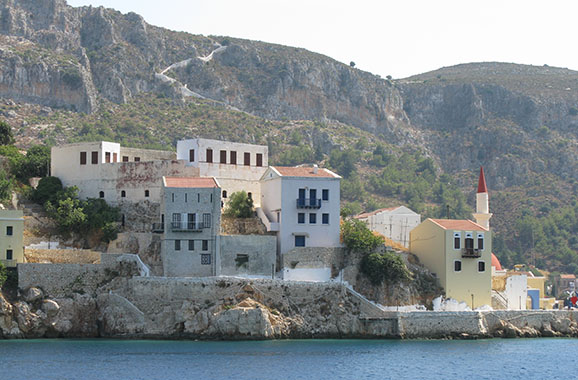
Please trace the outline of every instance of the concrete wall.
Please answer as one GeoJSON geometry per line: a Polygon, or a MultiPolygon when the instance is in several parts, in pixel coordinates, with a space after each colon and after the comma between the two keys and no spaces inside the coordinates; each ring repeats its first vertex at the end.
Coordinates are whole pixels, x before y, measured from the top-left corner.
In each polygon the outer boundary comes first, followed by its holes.
{"type": "Polygon", "coordinates": [[[409,247],[410,232],[421,223],[421,216],[407,208],[402,206],[394,210],[388,211],[385,210],[360,220],[366,221],[370,230],[375,231],[406,247],[409,247]]]}
{"type": "Polygon", "coordinates": [[[219,275],[232,276],[254,276],[271,277],[272,273],[275,273],[276,249],[276,239],[274,236],[252,235],[233,235],[231,236],[219,236],[219,242],[220,251],[217,271],[219,275]],[[246,255],[248,259],[247,263],[241,264],[239,255],[246,255]]]}
{"type": "Polygon", "coordinates": [[[23,212],[20,210],[0,210],[0,262],[7,267],[15,267],[17,263],[24,263],[24,246],[23,241],[24,221],[23,212]],[[11,259],[7,258],[11,251],[12,257],[11,259]]]}
{"type": "Polygon", "coordinates": [[[345,248],[337,247],[303,247],[301,248],[295,248],[286,253],[283,257],[282,265],[283,267],[283,279],[291,281],[328,281],[337,275],[338,270],[341,266],[345,252],[345,248]]]}
{"type": "Polygon", "coordinates": [[[176,160],[176,153],[172,151],[152,150],[148,149],[132,148],[122,147],[121,145],[120,152],[120,158],[119,162],[125,162],[126,159],[128,163],[129,162],[134,162],[135,158],[140,159],[141,163],[143,161],[174,160],[176,160]]]}
{"type": "Polygon", "coordinates": [[[216,275],[217,242],[216,238],[220,231],[221,202],[220,198],[221,192],[219,187],[207,188],[175,188],[165,187],[163,193],[161,211],[165,219],[165,227],[161,245],[161,255],[163,263],[164,275],[172,277],[203,276],[211,276],[216,275]],[[188,215],[193,213],[197,224],[202,224],[201,228],[187,231],[182,228],[174,228],[172,223],[174,214],[180,215],[181,226],[188,226],[188,215]],[[203,214],[211,214],[211,224],[207,226],[203,224],[203,214]],[[180,250],[176,249],[176,240],[180,241],[180,250]],[[202,249],[204,240],[207,245],[206,250],[202,249]],[[210,255],[208,262],[205,255],[210,255]],[[191,240],[194,246],[189,246],[191,240]]]}
{"type": "Polygon", "coordinates": [[[526,275],[515,275],[513,276],[509,276],[506,280],[506,284],[504,292],[505,297],[507,301],[507,309],[512,310],[526,310],[526,304],[528,284],[526,275]]]}

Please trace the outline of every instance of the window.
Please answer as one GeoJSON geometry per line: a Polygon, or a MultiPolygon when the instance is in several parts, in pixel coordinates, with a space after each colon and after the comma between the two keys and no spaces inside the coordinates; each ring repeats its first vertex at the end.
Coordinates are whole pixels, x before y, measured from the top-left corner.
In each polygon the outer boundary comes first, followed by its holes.
{"type": "Polygon", "coordinates": [[[462,262],[459,260],[455,260],[454,263],[454,271],[457,272],[461,272],[462,268],[462,262]]]}
{"type": "Polygon", "coordinates": [[[244,154],[244,165],[246,166],[250,166],[250,153],[246,152],[244,154]]]}
{"type": "Polygon", "coordinates": [[[13,250],[11,249],[7,249],[6,254],[6,260],[12,260],[13,258],[13,250]]]}
{"type": "Polygon", "coordinates": [[[201,254],[201,265],[211,265],[211,254],[201,254]]]}
{"type": "Polygon", "coordinates": [[[482,233],[478,233],[477,235],[478,247],[479,250],[483,250],[484,248],[484,235],[482,233]]]}
{"type": "Polygon", "coordinates": [[[174,246],[175,251],[180,251],[181,247],[181,242],[182,241],[178,240],[173,241],[175,242],[175,248],[174,246]]]}
{"type": "Polygon", "coordinates": [[[230,164],[237,164],[237,152],[235,151],[231,151],[230,154],[230,164]]]}
{"type": "Polygon", "coordinates": [[[105,163],[110,163],[111,161],[111,153],[109,152],[105,152],[105,163]]]}
{"type": "Polygon", "coordinates": [[[227,191],[225,190],[222,191],[222,196],[223,198],[227,198],[227,191]]]}
{"type": "Polygon", "coordinates": [[[204,251],[208,251],[209,247],[208,249],[208,240],[202,240],[202,250],[204,251]]]}
{"type": "Polygon", "coordinates": [[[149,197],[150,195],[150,194],[149,190],[145,190],[145,194],[144,192],[145,197],[149,197]]]}
{"type": "Polygon", "coordinates": [[[479,261],[478,264],[478,272],[485,272],[485,262],[483,261],[479,261]]]}
{"type": "Polygon", "coordinates": [[[194,149],[190,149],[189,152],[189,160],[190,162],[194,162],[195,160],[194,161],[194,156],[195,150],[194,149]]]}
{"type": "Polygon", "coordinates": [[[200,193],[197,194],[198,202],[200,202],[200,193]]]}
{"type": "Polygon", "coordinates": [[[257,153],[256,156],[256,166],[261,167],[263,166],[263,155],[261,153],[257,153]]]}
{"type": "Polygon", "coordinates": [[[213,195],[211,192],[210,197],[210,203],[214,202],[213,201],[213,195]]]}
{"type": "Polygon", "coordinates": [[[295,247],[305,247],[305,236],[303,235],[296,235],[295,238],[295,247]]]}
{"type": "Polygon", "coordinates": [[[298,223],[300,224],[304,224],[305,222],[305,213],[298,213],[298,223]]]}
{"type": "Polygon", "coordinates": [[[317,200],[316,189],[311,189],[309,190],[310,202],[310,206],[316,206],[317,204],[317,200]]]}
{"type": "Polygon", "coordinates": [[[206,162],[208,163],[212,163],[213,161],[213,153],[212,149],[207,149],[206,152],[206,162]]]}
{"type": "Polygon", "coordinates": [[[226,164],[227,162],[227,154],[226,150],[221,150],[220,153],[220,163],[222,164],[226,164]]]}
{"type": "Polygon", "coordinates": [[[211,214],[209,213],[204,213],[203,216],[203,227],[206,228],[210,228],[211,226],[211,214]]]}
{"type": "Polygon", "coordinates": [[[141,158],[140,160],[140,157],[134,157],[134,162],[140,162],[141,158]]]}
{"type": "Polygon", "coordinates": [[[252,201],[252,193],[250,192],[247,193],[248,199],[251,199],[252,201]]]}
{"type": "Polygon", "coordinates": [[[87,161],[87,152],[80,152],[80,165],[86,165],[87,161]]]}
{"type": "Polygon", "coordinates": [[[122,162],[129,162],[129,157],[127,156],[122,156],[122,162]]]}
{"type": "Polygon", "coordinates": [[[6,235],[9,236],[13,236],[13,226],[7,226],[6,229],[6,235]]]}
{"type": "Polygon", "coordinates": [[[175,194],[173,193],[171,193],[171,200],[174,204],[175,198],[175,194]]]}
{"type": "Polygon", "coordinates": [[[125,227],[126,221],[126,219],[125,214],[122,214],[121,219],[121,226],[124,227],[125,227]]]}
{"type": "Polygon", "coordinates": [[[186,192],[184,195],[184,200],[186,204],[188,201],[188,195],[186,192]]]}
{"type": "Polygon", "coordinates": [[[113,161],[114,163],[118,162],[118,155],[117,153],[113,153],[113,161]]]}
{"type": "Polygon", "coordinates": [[[322,192],[322,200],[327,201],[329,200],[329,190],[327,189],[323,189],[322,192]]]}
{"type": "Polygon", "coordinates": [[[314,213],[310,213],[309,216],[309,223],[312,224],[316,224],[316,214],[314,213]]]}
{"type": "Polygon", "coordinates": [[[121,192],[121,197],[124,198],[126,197],[126,192],[127,191],[123,190],[121,192]]]}
{"type": "Polygon", "coordinates": [[[195,246],[194,242],[196,241],[192,240],[188,240],[188,250],[190,251],[194,251],[194,244],[195,246]]]}
{"type": "Polygon", "coordinates": [[[461,249],[461,234],[456,232],[455,234],[454,232],[454,249],[458,250],[461,249]]]}
{"type": "Polygon", "coordinates": [[[104,198],[105,196],[104,191],[100,191],[99,194],[99,198],[104,198]]]}
{"type": "Polygon", "coordinates": [[[91,163],[94,164],[98,164],[98,152],[92,152],[91,155],[91,163]]]}
{"type": "Polygon", "coordinates": [[[249,259],[249,255],[247,254],[237,254],[237,255],[235,259],[236,264],[236,268],[239,269],[241,268],[246,269],[248,266],[249,259]]]}
{"type": "Polygon", "coordinates": [[[327,213],[323,213],[322,216],[322,224],[326,224],[325,225],[329,224],[329,214],[327,213]]]}
{"type": "Polygon", "coordinates": [[[180,228],[181,224],[181,214],[179,213],[173,213],[172,216],[172,227],[175,228],[180,228]]]}

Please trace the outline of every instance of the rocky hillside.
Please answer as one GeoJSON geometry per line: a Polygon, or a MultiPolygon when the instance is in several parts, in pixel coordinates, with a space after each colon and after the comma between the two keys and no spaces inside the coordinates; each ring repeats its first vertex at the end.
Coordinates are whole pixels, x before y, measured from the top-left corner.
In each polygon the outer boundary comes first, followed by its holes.
{"type": "MultiPolygon", "coordinates": [[[[468,197],[466,203],[472,205],[478,167],[483,164],[492,196],[493,226],[498,235],[512,238],[503,245],[513,250],[518,234],[515,224],[522,214],[543,215],[555,213],[577,195],[578,161],[578,72],[557,68],[498,63],[463,64],[399,80],[384,79],[340,63],[328,57],[301,49],[233,38],[197,36],[151,26],[135,13],[123,14],[109,9],[88,7],[72,8],[63,0],[0,0],[0,112],[15,129],[18,144],[23,148],[39,142],[56,143],[76,140],[107,139],[138,146],[173,147],[177,138],[196,136],[269,144],[275,164],[318,163],[339,163],[341,157],[330,158],[333,149],[352,149],[355,154],[349,156],[355,167],[344,183],[344,197],[366,209],[403,202],[428,215],[456,194],[443,193],[448,182],[459,185],[468,197]],[[395,171],[390,168],[393,156],[397,159],[395,171]],[[413,164],[407,164],[407,153],[411,154],[413,164]]],[[[524,260],[526,249],[520,248],[520,260],[524,260]]],[[[578,269],[578,256],[573,248],[575,262],[578,269]]]]}

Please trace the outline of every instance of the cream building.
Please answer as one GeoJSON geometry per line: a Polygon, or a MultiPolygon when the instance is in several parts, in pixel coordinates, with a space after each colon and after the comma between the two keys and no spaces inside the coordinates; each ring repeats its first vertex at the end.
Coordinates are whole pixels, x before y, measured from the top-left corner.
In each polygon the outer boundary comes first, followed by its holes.
{"type": "Polygon", "coordinates": [[[24,221],[23,212],[20,210],[0,210],[0,262],[7,267],[14,267],[19,263],[23,263],[24,261],[23,234],[24,226],[24,221]]]}
{"type": "Polygon", "coordinates": [[[410,231],[421,223],[421,216],[405,206],[397,206],[399,207],[385,208],[366,213],[360,214],[354,218],[365,222],[370,230],[377,232],[386,237],[406,247],[409,247],[409,241],[410,231]]]}
{"type": "Polygon", "coordinates": [[[410,232],[410,251],[416,255],[425,266],[437,276],[441,285],[445,290],[446,296],[468,304],[472,309],[485,305],[492,305],[492,274],[491,233],[489,229],[489,221],[491,217],[489,210],[488,194],[483,169],[481,169],[479,178],[475,218],[476,222],[468,220],[434,219],[428,219],[422,223],[410,232]]]}
{"type": "Polygon", "coordinates": [[[245,191],[253,200],[255,206],[259,208],[261,201],[261,189],[260,180],[268,166],[268,147],[266,146],[198,138],[194,139],[177,141],[177,159],[186,162],[186,166],[191,166],[199,169],[199,177],[216,177],[222,189],[222,197],[225,202],[233,192],[245,191]]]}

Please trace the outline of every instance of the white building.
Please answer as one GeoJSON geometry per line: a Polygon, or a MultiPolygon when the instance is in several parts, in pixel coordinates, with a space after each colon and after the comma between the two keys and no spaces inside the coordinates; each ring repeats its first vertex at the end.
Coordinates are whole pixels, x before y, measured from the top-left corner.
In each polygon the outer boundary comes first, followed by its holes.
{"type": "Polygon", "coordinates": [[[277,231],[278,254],[282,255],[297,247],[340,247],[340,176],[326,169],[314,167],[269,167],[261,179],[261,202],[262,212],[258,212],[265,224],[270,226],[272,230],[277,231]]]}
{"type": "Polygon", "coordinates": [[[253,200],[256,207],[260,207],[261,193],[260,180],[268,166],[268,147],[266,146],[231,142],[199,138],[195,139],[177,141],[177,159],[185,161],[187,165],[198,168],[200,177],[213,177],[217,178],[222,189],[222,197],[225,201],[232,193],[244,190],[253,200]]]}
{"type": "Polygon", "coordinates": [[[421,223],[421,215],[404,206],[397,206],[399,207],[385,208],[366,213],[360,214],[354,218],[365,222],[370,230],[377,232],[390,239],[409,248],[409,241],[410,231],[421,223]]]}

